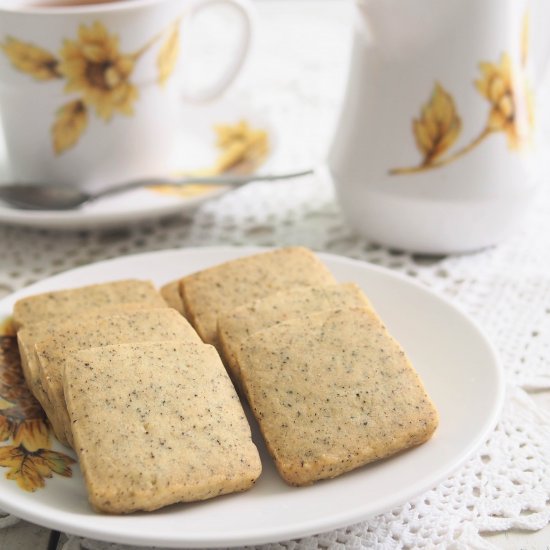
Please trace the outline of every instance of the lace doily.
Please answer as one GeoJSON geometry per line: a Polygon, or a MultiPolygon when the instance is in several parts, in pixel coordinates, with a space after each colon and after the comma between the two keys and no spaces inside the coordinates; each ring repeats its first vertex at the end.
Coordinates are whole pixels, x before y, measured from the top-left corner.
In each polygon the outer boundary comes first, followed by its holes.
{"type": "MultiPolygon", "coordinates": [[[[117,230],[64,233],[0,226],[0,296],[57,272],[95,261],[132,253],[191,246],[238,245],[279,246],[297,244],[378,264],[410,276],[454,301],[479,322],[500,352],[508,383],[505,406],[497,427],[482,448],[448,480],[403,506],[359,524],[304,539],[263,546],[263,550],[347,548],[495,548],[482,534],[512,529],[538,530],[550,523],[550,414],[536,405],[526,391],[550,390],[550,217],[550,192],[543,191],[533,214],[519,232],[502,245],[470,255],[447,257],[414,255],[397,250],[384,249],[354,235],[345,224],[330,183],[318,175],[300,180],[247,186],[204,205],[193,214],[117,230]]],[[[264,25],[260,46],[262,62],[254,66],[254,79],[243,79],[238,94],[241,99],[254,102],[273,119],[279,136],[286,136],[277,156],[278,168],[310,165],[320,157],[328,144],[343,81],[344,63],[349,36],[345,18],[336,16],[336,11],[318,9],[315,19],[292,12],[292,17],[273,11],[264,25]],[[284,34],[287,47],[280,47],[279,37],[284,34]]],[[[129,547],[68,536],[63,539],[63,550],[112,550],[129,547]]],[[[15,520],[0,516],[0,528],[15,520]]]]}
{"type": "MultiPolygon", "coordinates": [[[[427,492],[403,506],[363,523],[300,540],[249,548],[268,550],[308,550],[330,548],[379,548],[388,549],[441,547],[458,549],[495,548],[479,536],[479,532],[504,530],[512,528],[538,529],[550,522],[550,512],[547,501],[550,489],[548,474],[550,463],[547,446],[537,443],[543,437],[550,438],[550,415],[543,413],[535,407],[528,396],[521,390],[508,388],[507,405],[496,429],[481,451],[453,476],[436,488],[427,492]],[[541,431],[537,427],[541,422],[545,426],[541,431]]],[[[125,546],[86,540],[79,537],[70,537],[61,550],[137,550],[137,547],[125,546]]]]}
{"type": "MultiPolygon", "coordinates": [[[[289,183],[276,188],[259,184],[228,195],[201,208],[192,219],[163,222],[118,233],[45,236],[67,264],[74,265],[102,246],[102,257],[113,257],[125,252],[173,247],[222,244],[245,245],[304,244],[312,248],[362,259],[402,272],[447,295],[478,320],[500,351],[508,382],[506,405],[496,430],[478,453],[454,475],[436,488],[395,510],[361,524],[297,541],[268,545],[268,549],[351,548],[428,548],[438,544],[448,548],[493,548],[479,533],[511,529],[539,529],[550,522],[550,414],[536,406],[523,389],[548,389],[550,385],[548,338],[550,334],[550,278],[545,270],[550,252],[544,245],[548,229],[546,213],[550,207],[550,193],[544,194],[528,224],[514,238],[498,247],[470,255],[446,258],[426,257],[380,248],[353,235],[345,225],[329,184],[321,179],[313,177],[308,181],[289,183]],[[61,255],[66,250],[74,250],[74,254],[61,255]],[[287,201],[291,189],[293,201],[287,201]]],[[[69,537],[63,550],[109,550],[128,547],[69,537]]],[[[30,244],[33,231],[4,230],[19,238],[7,240],[18,250],[30,244]]],[[[53,267],[69,267],[57,263],[53,254],[53,267]]]]}

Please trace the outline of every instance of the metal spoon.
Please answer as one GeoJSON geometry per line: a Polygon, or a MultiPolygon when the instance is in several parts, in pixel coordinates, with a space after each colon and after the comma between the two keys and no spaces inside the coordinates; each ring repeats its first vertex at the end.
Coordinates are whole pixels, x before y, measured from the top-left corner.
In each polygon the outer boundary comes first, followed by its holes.
{"type": "Polygon", "coordinates": [[[180,178],[150,178],[121,183],[97,192],[87,192],[75,186],[63,184],[27,183],[0,184],[0,199],[15,208],[29,210],[67,210],[74,209],[97,199],[142,187],[172,185],[179,187],[202,184],[209,185],[229,186],[235,188],[254,181],[274,181],[301,177],[312,174],[313,170],[309,169],[302,171],[282,174],[252,175],[227,175],[208,177],[198,177],[188,176],[180,178]]]}

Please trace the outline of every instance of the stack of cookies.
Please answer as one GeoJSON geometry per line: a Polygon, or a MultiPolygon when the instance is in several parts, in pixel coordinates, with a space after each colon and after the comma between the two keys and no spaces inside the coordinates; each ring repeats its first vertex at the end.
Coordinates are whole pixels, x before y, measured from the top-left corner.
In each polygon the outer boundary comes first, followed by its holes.
{"type": "Polygon", "coordinates": [[[19,301],[13,309],[24,372],[30,387],[43,406],[59,440],[73,447],[78,455],[93,508],[114,514],[156,509],[170,503],[203,499],[250,488],[261,473],[260,459],[235,387],[251,408],[280,476],[291,485],[304,485],[335,476],[429,440],[438,423],[437,412],[400,345],[390,335],[363,292],[354,283],[338,283],[324,264],[310,251],[301,247],[288,247],[233,260],[167,283],[159,292],[149,283],[132,279],[29,297],[19,301]]]}
{"type": "Polygon", "coordinates": [[[307,485],[319,480],[334,477],[352,469],[422,443],[430,438],[438,424],[438,415],[419,378],[399,344],[393,339],[361,290],[355,284],[339,284],[314,254],[305,248],[293,247],[239,259],[180,279],[179,295],[187,316],[203,340],[216,345],[235,384],[246,398],[258,423],[268,449],[282,478],[291,485],[307,485]]]}
{"type": "Polygon", "coordinates": [[[42,405],[59,440],[74,447],[78,456],[92,506],[100,512],[118,513],[155,509],[176,502],[200,500],[250,488],[262,471],[259,455],[251,439],[250,428],[233,386],[215,349],[203,343],[191,325],[176,311],[168,307],[156,289],[146,281],[128,280],[39,295],[20,300],[14,307],[14,320],[18,328],[18,340],[24,373],[29,386],[42,405]]]}

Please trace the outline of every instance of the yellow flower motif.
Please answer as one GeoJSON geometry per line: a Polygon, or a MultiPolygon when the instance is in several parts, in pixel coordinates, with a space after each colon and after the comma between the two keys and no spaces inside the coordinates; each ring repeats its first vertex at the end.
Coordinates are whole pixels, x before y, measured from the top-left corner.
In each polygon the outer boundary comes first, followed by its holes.
{"type": "Polygon", "coordinates": [[[77,40],[65,39],[58,58],[43,48],[9,36],[0,44],[0,48],[16,69],[31,76],[37,80],[66,79],[65,92],[77,94],[76,98],[58,109],[51,131],[53,148],[57,155],[75,146],[86,129],[90,111],[94,110],[99,118],[108,121],[116,114],[130,116],[134,115],[134,105],[139,95],[138,87],[130,81],[135,65],[147,50],[160,40],[164,40],[159,50],[156,61],[158,74],[157,81],[160,86],[164,85],[175,69],[180,49],[180,38],[179,27],[182,15],[155,35],[138,50],[130,54],[122,54],[119,50],[119,37],[112,34],[98,20],[89,26],[80,25],[77,40]]]}
{"type": "Polygon", "coordinates": [[[57,67],[58,63],[57,59],[49,52],[41,48],[30,43],[22,42],[12,37],[7,37],[6,42],[0,46],[10,60],[14,67],[38,80],[46,80],[55,79],[60,77],[57,67]]]}
{"type": "Polygon", "coordinates": [[[500,63],[495,64],[487,62],[480,63],[480,69],[483,77],[475,82],[476,88],[492,105],[486,128],[490,131],[503,131],[506,135],[509,148],[517,150],[525,146],[530,136],[534,121],[532,94],[525,81],[520,81],[519,76],[515,72],[509,55],[505,53],[501,56],[500,63]]]}
{"type": "Polygon", "coordinates": [[[269,136],[265,130],[251,127],[247,121],[242,120],[238,123],[233,125],[219,125],[214,128],[217,134],[217,145],[221,152],[216,162],[215,173],[222,173],[231,169],[244,173],[249,173],[256,169],[265,159],[269,152],[269,136]]]}
{"type": "Polygon", "coordinates": [[[110,35],[105,27],[99,21],[88,27],[81,25],[79,29],[77,41],[65,40],[60,53],[61,59],[59,66],[59,72],[67,79],[66,92],[79,92],[84,103],[94,108],[98,116],[107,121],[111,119],[114,113],[118,113],[129,116],[133,114],[133,105],[138,97],[138,89],[128,81],[134,67],[135,59],[131,56],[119,53],[118,36],[110,35]]]}
{"type": "MultiPolygon", "coordinates": [[[[219,150],[219,154],[213,166],[195,170],[191,173],[180,173],[179,175],[205,177],[219,175],[230,171],[245,174],[254,172],[265,160],[269,153],[270,148],[269,141],[269,133],[265,130],[251,127],[247,121],[243,120],[235,124],[216,125],[214,129],[217,139],[216,145],[219,150]]],[[[219,186],[202,184],[179,187],[167,184],[168,185],[150,187],[149,189],[162,194],[183,197],[191,197],[204,194],[220,188],[219,186]]]]}

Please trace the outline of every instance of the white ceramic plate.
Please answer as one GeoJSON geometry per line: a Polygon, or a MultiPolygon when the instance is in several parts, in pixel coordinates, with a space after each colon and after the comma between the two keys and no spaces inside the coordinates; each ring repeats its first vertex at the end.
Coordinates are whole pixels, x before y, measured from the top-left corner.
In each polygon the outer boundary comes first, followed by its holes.
{"type": "MultiPolygon", "coordinates": [[[[147,189],[134,190],[96,201],[79,209],[68,211],[27,211],[13,208],[0,200],[0,223],[52,229],[87,229],[123,226],[132,223],[173,215],[196,208],[200,204],[217,196],[227,190],[221,188],[203,194],[186,197],[171,196],[147,189]]],[[[267,170],[272,163],[275,138],[273,128],[265,118],[242,103],[229,99],[223,99],[216,102],[200,105],[186,106],[183,115],[181,140],[181,165],[177,166],[178,171],[184,172],[213,166],[219,154],[215,146],[216,136],[214,130],[214,125],[225,124],[235,124],[244,119],[253,127],[267,130],[270,141],[270,157],[261,171],[267,170]]],[[[9,181],[6,165],[5,152],[0,145],[0,181],[9,181]]]]}
{"type": "MultiPolygon", "coordinates": [[[[440,412],[440,426],[432,440],[421,446],[391,458],[359,469],[335,479],[302,488],[288,487],[278,476],[256,432],[255,439],[260,448],[264,470],[256,486],[247,493],[226,496],[199,503],[171,506],[153,513],[138,513],[126,516],[110,516],[94,513],[87,504],[86,493],[78,467],[72,479],[56,477],[47,481],[47,487],[34,493],[25,493],[13,482],[0,477],[0,508],[32,522],[71,533],[116,542],[169,547],[214,547],[275,542],[326,531],[354,523],[390,509],[435,486],[466,460],[486,438],[496,423],[503,399],[504,388],[502,371],[491,345],[472,321],[448,302],[408,279],[376,266],[336,256],[319,254],[340,281],[356,281],[364,289],[390,330],[407,351],[440,412]]],[[[0,314],[9,314],[16,299],[28,294],[128,277],[148,277],[160,284],[214,264],[258,251],[250,248],[204,248],[159,252],[126,257],[91,265],[58,275],[27,288],[0,302],[0,314]]]]}

